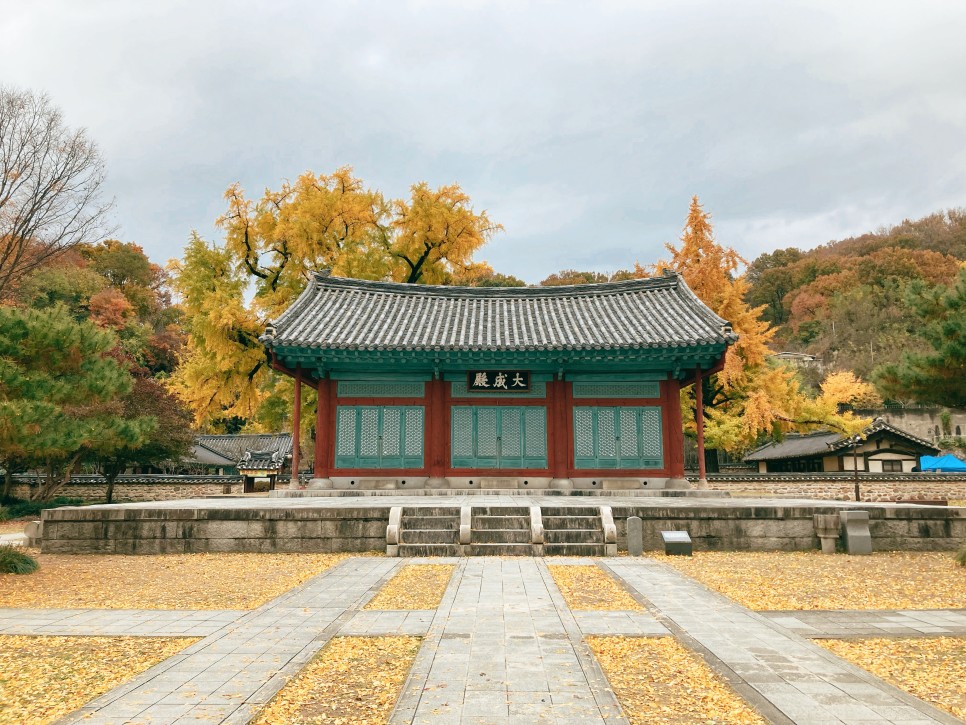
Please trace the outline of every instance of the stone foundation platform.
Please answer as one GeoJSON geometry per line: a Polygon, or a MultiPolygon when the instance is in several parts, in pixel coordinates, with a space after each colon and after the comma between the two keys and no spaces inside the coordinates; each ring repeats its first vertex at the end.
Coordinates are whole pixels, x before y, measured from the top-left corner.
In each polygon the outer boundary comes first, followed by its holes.
{"type": "Polygon", "coordinates": [[[603,506],[611,508],[619,550],[626,550],[626,519],[631,516],[642,517],[645,550],[661,550],[661,530],[685,530],[690,534],[695,550],[786,551],[818,549],[821,544],[814,530],[814,514],[836,514],[842,510],[868,510],[873,550],[955,551],[966,539],[966,508],[898,504],[779,499],[736,499],[693,496],[657,497],[623,495],[602,497],[531,495],[462,495],[450,493],[426,498],[396,495],[202,499],[60,508],[43,512],[42,552],[48,553],[100,553],[145,554],[196,552],[357,552],[386,550],[386,533],[392,507],[424,507],[429,517],[435,508],[470,507],[520,507],[603,506]]]}

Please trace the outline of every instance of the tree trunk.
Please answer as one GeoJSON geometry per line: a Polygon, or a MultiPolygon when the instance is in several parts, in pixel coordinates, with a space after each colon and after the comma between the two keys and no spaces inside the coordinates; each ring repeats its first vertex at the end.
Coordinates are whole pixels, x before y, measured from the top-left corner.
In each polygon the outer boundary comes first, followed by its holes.
{"type": "Polygon", "coordinates": [[[107,483],[106,494],[106,503],[111,504],[112,502],[115,482],[119,472],[115,472],[106,472],[104,476],[107,483]]]}
{"type": "Polygon", "coordinates": [[[8,465],[5,468],[3,494],[3,499],[8,499],[11,497],[13,486],[13,474],[8,465]]]}

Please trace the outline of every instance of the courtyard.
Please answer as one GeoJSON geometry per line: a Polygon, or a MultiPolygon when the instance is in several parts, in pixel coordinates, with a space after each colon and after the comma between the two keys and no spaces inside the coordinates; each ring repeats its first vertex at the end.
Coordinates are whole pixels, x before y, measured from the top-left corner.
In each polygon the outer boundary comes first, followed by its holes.
{"type": "Polygon", "coordinates": [[[31,576],[0,575],[0,723],[301,723],[421,723],[960,722],[966,711],[961,683],[966,679],[966,571],[946,552],[880,552],[864,557],[811,553],[699,552],[693,557],[514,557],[390,558],[375,554],[199,554],[144,556],[36,554],[42,569],[31,576]]]}

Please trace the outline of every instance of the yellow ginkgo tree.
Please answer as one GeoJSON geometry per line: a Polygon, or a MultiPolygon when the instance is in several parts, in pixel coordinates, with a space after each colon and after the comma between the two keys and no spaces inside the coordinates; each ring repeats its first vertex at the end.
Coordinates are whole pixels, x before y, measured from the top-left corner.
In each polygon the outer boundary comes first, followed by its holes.
{"type": "Polygon", "coordinates": [[[171,261],[172,282],[184,312],[187,341],[181,364],[171,379],[171,387],[194,414],[198,426],[231,419],[277,426],[280,407],[270,402],[278,386],[258,339],[268,321],[278,316],[306,286],[314,272],[327,267],[336,276],[430,284],[468,283],[493,271],[485,262],[473,262],[473,255],[502,227],[472,208],[469,196],[456,183],[434,189],[422,182],[412,185],[410,199],[392,200],[369,188],[346,167],[327,175],[308,172],[277,190],[266,189],[260,199],[249,199],[237,183],[226,190],[227,211],[217,221],[225,236],[223,244],[210,243],[193,234],[181,260],[171,261]]]}
{"type": "MultiPolygon", "coordinates": [[[[788,431],[827,428],[851,434],[860,430],[870,422],[857,417],[844,407],[867,401],[875,395],[873,387],[848,372],[832,373],[823,381],[819,396],[811,397],[802,389],[795,370],[774,359],[769,344],[774,332],[762,317],[763,307],[751,307],[745,300],[749,285],[739,270],[745,262],[734,249],[722,246],[715,240],[710,216],[695,195],[691,202],[680,246],[666,245],[671,257],[651,268],[636,265],[636,273],[641,276],[669,269],[681,274],[691,289],[717,314],[730,322],[740,339],[727,350],[722,370],[709,378],[703,386],[706,447],[741,453],[768,437],[779,438],[788,431]]],[[[695,405],[692,388],[682,391],[683,416],[687,427],[694,430],[695,405]]]]}

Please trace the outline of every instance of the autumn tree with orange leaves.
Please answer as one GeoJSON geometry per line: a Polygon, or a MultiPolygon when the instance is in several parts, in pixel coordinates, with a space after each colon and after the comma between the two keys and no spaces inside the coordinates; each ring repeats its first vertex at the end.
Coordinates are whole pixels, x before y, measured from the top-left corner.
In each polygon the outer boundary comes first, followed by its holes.
{"type": "MultiPolygon", "coordinates": [[[[734,249],[722,246],[715,240],[710,216],[694,196],[691,203],[680,246],[666,245],[672,257],[650,269],[636,265],[637,276],[660,273],[667,269],[680,273],[691,289],[718,315],[729,322],[740,338],[726,353],[723,369],[709,379],[703,390],[707,446],[740,453],[766,437],[779,437],[789,431],[828,427],[850,433],[856,432],[869,423],[848,412],[840,413],[841,404],[850,404],[875,398],[874,388],[849,373],[834,373],[825,378],[820,396],[810,397],[802,390],[794,370],[770,358],[769,342],[775,332],[762,317],[763,307],[750,307],[745,301],[749,286],[740,269],[746,263],[734,249]]],[[[695,410],[693,389],[681,393],[686,423],[693,429],[695,410]]]]}

